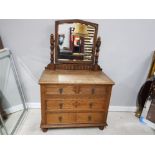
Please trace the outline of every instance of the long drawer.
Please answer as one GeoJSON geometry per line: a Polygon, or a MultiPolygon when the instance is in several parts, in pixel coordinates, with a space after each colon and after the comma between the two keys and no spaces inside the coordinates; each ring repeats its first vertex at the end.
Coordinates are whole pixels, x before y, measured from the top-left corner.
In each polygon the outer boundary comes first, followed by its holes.
{"type": "Polygon", "coordinates": [[[47,124],[64,124],[75,123],[76,121],[76,113],[47,113],[47,124]]]}
{"type": "Polygon", "coordinates": [[[105,113],[99,113],[95,112],[97,113],[47,113],[47,124],[70,124],[68,123],[77,124],[87,124],[104,123],[105,121],[105,113]]]}
{"type": "Polygon", "coordinates": [[[103,123],[105,120],[105,113],[77,113],[77,117],[76,122],[79,123],[103,123]]]}
{"type": "Polygon", "coordinates": [[[107,93],[108,86],[104,85],[103,86],[101,85],[46,85],[45,88],[45,94],[48,95],[71,95],[69,96],[74,95],[93,95],[91,96],[100,95],[105,96],[107,93]]]}
{"type": "Polygon", "coordinates": [[[105,99],[88,100],[84,99],[85,100],[67,100],[59,99],[57,100],[47,100],[46,103],[46,110],[49,111],[66,110],[101,110],[99,111],[103,110],[104,111],[106,107],[107,104],[105,99]]]}

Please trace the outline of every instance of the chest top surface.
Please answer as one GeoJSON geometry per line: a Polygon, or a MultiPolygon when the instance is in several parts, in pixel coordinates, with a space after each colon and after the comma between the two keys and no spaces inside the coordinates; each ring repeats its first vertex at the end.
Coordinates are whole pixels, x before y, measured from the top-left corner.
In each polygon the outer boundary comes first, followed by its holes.
{"type": "Polygon", "coordinates": [[[56,71],[48,70],[44,70],[39,81],[39,84],[109,84],[113,85],[114,83],[104,72],[100,71],[94,72],[90,71],[76,70],[54,70],[56,71]]]}

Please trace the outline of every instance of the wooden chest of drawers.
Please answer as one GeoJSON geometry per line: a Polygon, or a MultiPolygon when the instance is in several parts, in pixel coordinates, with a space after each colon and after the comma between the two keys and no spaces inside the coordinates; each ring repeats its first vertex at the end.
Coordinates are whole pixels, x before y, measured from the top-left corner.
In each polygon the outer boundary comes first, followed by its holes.
{"type": "Polygon", "coordinates": [[[103,72],[76,71],[63,71],[65,70],[53,71],[45,70],[43,73],[39,82],[41,86],[41,112],[42,118],[41,123],[41,127],[43,131],[47,131],[48,128],[52,128],[75,127],[98,127],[102,130],[107,124],[106,122],[107,118],[108,110],[111,93],[112,85],[114,84],[112,80],[107,77],[103,72]]]}

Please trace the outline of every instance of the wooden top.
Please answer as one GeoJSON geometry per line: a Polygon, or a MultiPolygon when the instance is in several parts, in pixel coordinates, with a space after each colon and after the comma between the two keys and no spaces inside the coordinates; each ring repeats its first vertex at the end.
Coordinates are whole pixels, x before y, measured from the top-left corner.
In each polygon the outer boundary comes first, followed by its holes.
{"type": "Polygon", "coordinates": [[[74,70],[54,70],[56,71],[50,70],[44,70],[39,81],[39,84],[109,84],[113,85],[114,83],[106,74],[100,71],[92,71],[74,70]]]}

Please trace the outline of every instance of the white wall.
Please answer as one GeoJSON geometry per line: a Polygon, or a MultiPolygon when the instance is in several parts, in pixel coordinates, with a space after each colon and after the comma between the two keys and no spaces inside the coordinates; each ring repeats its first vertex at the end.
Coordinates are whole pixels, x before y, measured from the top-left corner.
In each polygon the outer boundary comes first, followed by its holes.
{"type": "MultiPolygon", "coordinates": [[[[116,84],[113,89],[111,101],[111,105],[116,106],[135,106],[136,102],[136,97],[139,89],[141,85],[145,80],[148,72],[149,66],[151,62],[152,52],[155,48],[155,20],[88,20],[99,24],[99,35],[102,39],[102,42],[100,54],[99,63],[105,72],[114,80],[116,84]]],[[[0,20],[0,34],[4,43],[4,46],[8,48],[13,52],[16,57],[17,63],[25,92],[28,102],[40,102],[40,94],[38,82],[40,76],[44,68],[49,62],[50,56],[49,39],[50,33],[54,33],[54,20],[0,20]]]]}

